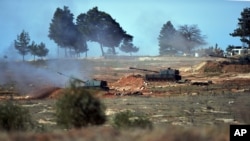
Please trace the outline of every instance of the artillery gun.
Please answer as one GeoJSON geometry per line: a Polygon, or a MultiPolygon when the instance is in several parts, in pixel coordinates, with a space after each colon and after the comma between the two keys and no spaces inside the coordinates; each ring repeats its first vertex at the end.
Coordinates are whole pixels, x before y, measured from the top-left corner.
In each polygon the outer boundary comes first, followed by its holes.
{"type": "Polygon", "coordinates": [[[85,81],[85,83],[84,87],[89,87],[92,88],[90,87],[94,88],[92,87],[96,88],[100,88],[104,90],[109,90],[109,88],[107,84],[107,81],[101,80],[91,79],[93,80],[89,80],[85,81]]]}
{"type": "Polygon", "coordinates": [[[136,67],[131,67],[128,69],[141,70],[139,71],[153,72],[149,74],[145,74],[145,79],[149,81],[177,81],[181,80],[181,77],[179,73],[179,70],[172,69],[170,68],[163,70],[157,71],[145,69],[135,68],[136,67]]]}
{"type": "Polygon", "coordinates": [[[100,88],[104,90],[109,90],[108,84],[107,81],[101,80],[92,79],[85,81],[81,80],[81,79],[66,75],[60,72],[56,72],[59,74],[69,78],[79,83],[84,84],[80,86],[82,87],[91,88],[100,88]]]}

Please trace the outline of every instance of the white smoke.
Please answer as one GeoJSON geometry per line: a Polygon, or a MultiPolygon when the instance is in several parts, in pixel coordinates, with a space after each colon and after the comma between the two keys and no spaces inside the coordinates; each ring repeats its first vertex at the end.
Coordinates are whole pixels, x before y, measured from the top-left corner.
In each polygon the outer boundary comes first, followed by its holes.
{"type": "Polygon", "coordinates": [[[88,64],[85,64],[86,61],[80,60],[53,60],[37,62],[23,62],[9,61],[3,60],[5,61],[0,61],[0,85],[8,84],[13,86],[16,91],[21,94],[26,94],[31,91],[37,89],[45,87],[65,87],[69,81],[70,77],[79,78],[77,79],[85,80],[89,78],[92,67],[88,64]]]}

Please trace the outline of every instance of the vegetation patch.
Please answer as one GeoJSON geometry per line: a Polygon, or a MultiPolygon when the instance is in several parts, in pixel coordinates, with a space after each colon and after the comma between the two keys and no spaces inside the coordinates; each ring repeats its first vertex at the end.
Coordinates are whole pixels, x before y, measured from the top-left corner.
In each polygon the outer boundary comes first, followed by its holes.
{"type": "Polygon", "coordinates": [[[56,104],[56,114],[57,124],[67,128],[71,128],[73,127],[78,128],[91,125],[100,125],[104,123],[105,123],[106,119],[105,110],[105,106],[96,98],[88,91],[82,88],[78,87],[77,86],[77,82],[73,81],[70,82],[70,87],[64,91],[62,92],[64,93],[58,100],[56,104]]]}
{"type": "Polygon", "coordinates": [[[7,101],[0,104],[0,130],[11,131],[20,131],[27,130],[33,127],[33,123],[31,119],[31,117],[28,110],[26,108],[19,106],[21,105],[16,104],[12,101],[7,101]]]}
{"type": "Polygon", "coordinates": [[[141,128],[145,129],[146,128],[151,129],[152,127],[152,122],[147,118],[143,115],[142,114],[138,114],[134,112],[128,111],[129,110],[115,114],[114,118],[113,119],[113,126],[117,128],[126,128],[124,129],[133,128],[141,128]]]}

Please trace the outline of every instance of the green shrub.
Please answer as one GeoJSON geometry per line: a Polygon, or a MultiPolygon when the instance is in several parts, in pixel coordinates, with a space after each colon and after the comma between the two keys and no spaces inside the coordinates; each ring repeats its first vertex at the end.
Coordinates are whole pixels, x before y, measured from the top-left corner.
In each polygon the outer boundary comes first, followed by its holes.
{"type": "Polygon", "coordinates": [[[26,108],[19,106],[21,105],[16,104],[12,101],[8,101],[1,104],[0,105],[0,128],[1,130],[10,131],[19,131],[28,130],[28,129],[33,127],[34,126],[30,116],[29,112],[26,108]]]}
{"type": "Polygon", "coordinates": [[[73,81],[70,82],[70,87],[63,92],[63,96],[59,98],[57,102],[56,103],[56,114],[57,124],[63,126],[67,128],[71,128],[73,127],[78,128],[91,125],[100,125],[106,122],[105,108],[104,105],[98,99],[94,97],[87,91],[82,88],[78,87],[77,86],[77,82],[73,81]]]}
{"type": "Polygon", "coordinates": [[[152,122],[147,118],[143,115],[134,113],[130,111],[126,110],[128,111],[121,112],[116,114],[115,115],[113,119],[113,126],[117,128],[126,128],[124,129],[133,128],[141,128],[146,129],[144,128],[151,129],[152,127],[152,122]]]}

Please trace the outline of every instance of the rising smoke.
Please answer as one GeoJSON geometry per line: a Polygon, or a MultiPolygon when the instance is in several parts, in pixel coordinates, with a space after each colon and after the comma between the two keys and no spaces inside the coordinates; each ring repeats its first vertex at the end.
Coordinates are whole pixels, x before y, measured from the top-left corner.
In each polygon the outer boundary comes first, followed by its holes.
{"type": "Polygon", "coordinates": [[[26,94],[33,90],[40,89],[44,87],[65,87],[69,81],[70,77],[73,77],[84,80],[88,79],[91,74],[92,67],[83,60],[70,60],[72,59],[64,60],[55,60],[35,62],[26,62],[8,61],[8,59],[4,59],[6,60],[0,61],[0,87],[4,85],[10,86],[16,91],[21,94],[26,94]]]}

